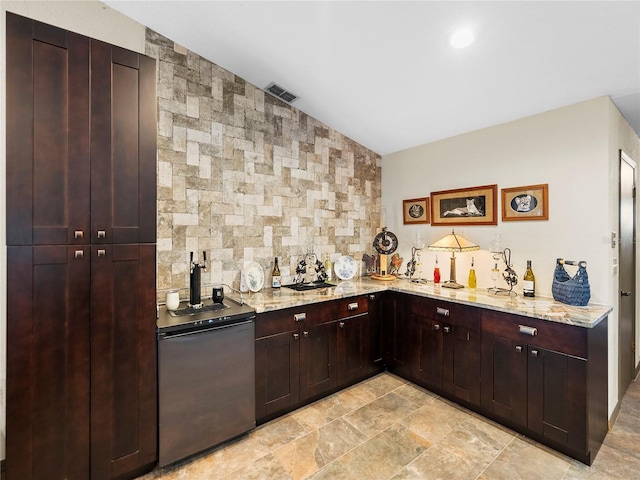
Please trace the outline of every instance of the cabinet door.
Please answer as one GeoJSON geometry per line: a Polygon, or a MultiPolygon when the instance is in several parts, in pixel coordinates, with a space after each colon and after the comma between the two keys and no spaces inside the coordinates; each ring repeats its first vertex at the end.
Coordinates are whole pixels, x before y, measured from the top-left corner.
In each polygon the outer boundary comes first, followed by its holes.
{"type": "Polygon", "coordinates": [[[338,320],[337,327],[337,379],[338,385],[345,385],[363,377],[367,371],[368,345],[368,326],[369,314],[364,314],[348,318],[338,320]]]}
{"type": "Polygon", "coordinates": [[[268,416],[298,403],[299,399],[299,367],[300,337],[299,330],[284,332],[266,337],[257,339],[255,343],[256,381],[256,417],[258,421],[268,416]]]}
{"type": "Polygon", "coordinates": [[[91,475],[92,480],[117,477],[140,470],[157,461],[157,359],[155,277],[155,245],[106,245],[92,247],[91,293],[92,297],[91,366],[91,475]]]}
{"type": "Polygon", "coordinates": [[[383,328],[384,320],[388,315],[388,308],[390,297],[381,292],[369,295],[369,352],[367,369],[369,373],[373,373],[383,368],[384,364],[383,328]]]}
{"type": "Polygon", "coordinates": [[[587,363],[585,359],[547,350],[533,346],[528,346],[528,426],[530,430],[542,436],[553,444],[565,446],[576,452],[583,454],[587,453],[587,439],[586,434],[587,416],[586,411],[587,363]]]}
{"type": "Polygon", "coordinates": [[[47,246],[43,247],[7,247],[7,380],[7,419],[6,474],[8,479],[35,480],[80,480],[89,478],[89,442],[90,288],[90,256],[88,247],[47,246]]]}
{"type": "Polygon", "coordinates": [[[303,327],[301,331],[300,362],[300,400],[305,400],[333,389],[337,385],[336,370],[337,357],[336,348],[336,330],[337,326],[335,321],[327,323],[303,327]]]}
{"type": "Polygon", "coordinates": [[[91,207],[92,243],[154,243],[156,239],[156,112],[155,60],[133,52],[92,39],[91,44],[91,207]]]}
{"type": "Polygon", "coordinates": [[[387,361],[386,362],[391,371],[405,378],[411,378],[412,370],[412,360],[411,319],[410,309],[411,297],[407,295],[395,294],[392,298],[391,314],[385,320],[387,361]]]}
{"type": "Polygon", "coordinates": [[[413,375],[421,384],[438,389],[442,389],[443,375],[443,326],[441,322],[427,317],[412,315],[413,334],[415,358],[413,362],[413,375]]]}
{"type": "Polygon", "coordinates": [[[480,406],[480,335],[478,330],[459,324],[443,324],[443,388],[446,392],[463,401],[480,406]]]}
{"type": "Polygon", "coordinates": [[[483,333],[482,340],[482,358],[481,362],[482,380],[481,400],[483,409],[500,418],[524,428],[527,424],[527,345],[497,336],[483,333]]]}
{"type": "Polygon", "coordinates": [[[13,14],[7,12],[7,68],[6,72],[7,128],[6,137],[7,245],[85,244],[89,242],[89,212],[90,208],[89,177],[89,38],[13,14]]]}

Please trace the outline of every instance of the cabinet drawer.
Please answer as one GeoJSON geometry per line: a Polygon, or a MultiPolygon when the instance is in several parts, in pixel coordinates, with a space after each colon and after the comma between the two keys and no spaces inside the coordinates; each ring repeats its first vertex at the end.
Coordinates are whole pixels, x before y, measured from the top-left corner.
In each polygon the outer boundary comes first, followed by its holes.
{"type": "Polygon", "coordinates": [[[587,329],[569,325],[522,316],[487,310],[482,312],[482,332],[497,336],[514,341],[584,358],[587,358],[587,329]]]}
{"type": "Polygon", "coordinates": [[[466,327],[471,330],[479,331],[480,327],[479,318],[480,314],[479,309],[473,307],[427,298],[417,298],[412,301],[411,310],[413,314],[421,317],[425,317],[437,322],[446,324],[448,323],[466,327]]]}
{"type": "Polygon", "coordinates": [[[256,338],[264,337],[311,326],[317,325],[331,321],[335,319],[335,307],[334,302],[324,302],[320,303],[310,304],[258,314],[256,317],[256,338]]]}
{"type": "Polygon", "coordinates": [[[343,299],[337,301],[337,318],[343,318],[357,315],[368,312],[368,296],[360,296],[358,297],[354,297],[343,299]]]}

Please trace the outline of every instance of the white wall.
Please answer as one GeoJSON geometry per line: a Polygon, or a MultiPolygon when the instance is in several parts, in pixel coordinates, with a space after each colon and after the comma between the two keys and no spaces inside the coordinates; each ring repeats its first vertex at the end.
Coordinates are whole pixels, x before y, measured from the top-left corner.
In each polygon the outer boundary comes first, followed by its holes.
{"type": "Polygon", "coordinates": [[[6,270],[6,231],[5,206],[6,192],[5,187],[6,145],[6,98],[6,49],[5,15],[8,11],[98,39],[141,53],[145,52],[145,27],[97,1],[4,1],[0,2],[0,93],[0,184],[0,281],[0,354],[0,459],[5,459],[6,433],[6,270]]]}
{"type": "MultiPolygon", "coordinates": [[[[610,232],[617,231],[618,159],[617,148],[623,148],[636,159],[640,142],[607,96],[383,156],[382,205],[386,207],[387,226],[399,237],[399,252],[406,262],[417,231],[421,232],[427,245],[448,234],[451,228],[426,225],[402,225],[402,199],[430,196],[431,191],[498,184],[498,198],[502,188],[548,183],[549,187],[549,221],[501,222],[501,202],[497,200],[498,226],[468,226],[456,228],[456,232],[479,245],[482,250],[474,253],[479,288],[491,287],[490,271],[492,258],[488,249],[496,234],[500,234],[503,247],[512,249],[512,263],[521,280],[528,260],[532,260],[538,295],[551,296],[552,276],[556,258],[587,261],[593,302],[615,305],[617,301],[617,275],[613,273],[612,263],[617,257],[617,250],[610,247],[610,232]]],[[[617,403],[617,307],[609,317],[609,413],[617,403]]],[[[460,283],[466,284],[472,253],[457,255],[457,276],[460,283]]],[[[432,279],[435,253],[424,250],[421,256],[425,277],[432,279]]],[[[447,255],[439,254],[439,263],[444,280],[450,275],[447,255]]],[[[521,285],[515,288],[521,295],[521,285]]]]}

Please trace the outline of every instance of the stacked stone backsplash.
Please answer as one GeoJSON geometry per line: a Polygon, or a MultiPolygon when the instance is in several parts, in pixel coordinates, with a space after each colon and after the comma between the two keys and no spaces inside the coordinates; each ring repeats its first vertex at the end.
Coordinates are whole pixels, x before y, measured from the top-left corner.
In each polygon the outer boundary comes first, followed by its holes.
{"type": "Polygon", "coordinates": [[[195,252],[202,261],[202,250],[207,252],[207,271],[202,274],[203,296],[210,295],[210,285],[221,283],[239,288],[241,271],[246,261],[257,261],[266,271],[265,287],[269,288],[274,256],[279,257],[280,269],[285,283],[295,272],[295,268],[312,243],[315,253],[322,258],[326,253],[334,260],[341,255],[351,255],[359,261],[364,253],[372,253],[371,245],[380,221],[381,199],[381,159],[379,155],[220,67],[147,28],[146,54],[158,60],[158,300],[163,301],[166,289],[181,288],[181,298],[188,298],[189,274],[189,252],[195,252]]]}

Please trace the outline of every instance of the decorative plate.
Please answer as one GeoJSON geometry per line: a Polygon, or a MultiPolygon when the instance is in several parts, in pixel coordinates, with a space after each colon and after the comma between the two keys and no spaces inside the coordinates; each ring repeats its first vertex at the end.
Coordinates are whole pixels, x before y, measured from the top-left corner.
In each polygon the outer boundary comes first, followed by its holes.
{"type": "Polygon", "coordinates": [[[265,276],[263,268],[258,263],[254,262],[250,262],[245,269],[245,276],[246,282],[248,287],[251,292],[258,292],[263,288],[264,284],[265,276]]]}
{"type": "Polygon", "coordinates": [[[349,256],[341,256],[335,261],[334,268],[337,277],[342,280],[349,280],[354,277],[357,271],[357,266],[356,262],[353,257],[349,256]]]}

